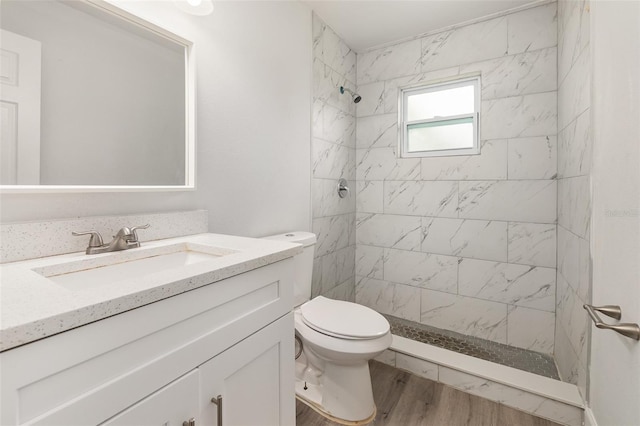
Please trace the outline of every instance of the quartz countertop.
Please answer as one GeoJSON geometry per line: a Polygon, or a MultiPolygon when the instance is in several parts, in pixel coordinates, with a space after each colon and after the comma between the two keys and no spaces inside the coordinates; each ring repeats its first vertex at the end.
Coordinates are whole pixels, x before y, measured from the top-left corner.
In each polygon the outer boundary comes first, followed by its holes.
{"type": "Polygon", "coordinates": [[[302,252],[302,245],[274,240],[249,238],[217,234],[200,234],[141,243],[143,247],[122,251],[88,256],[83,252],[49,257],[0,265],[0,352],[5,350],[47,337],[203,286],[291,257],[302,252]],[[133,279],[125,276],[108,285],[90,286],[83,288],[69,289],[55,283],[48,276],[89,269],[169,253],[181,244],[203,252],[209,251],[220,256],[193,264],[165,269],[133,279]]]}

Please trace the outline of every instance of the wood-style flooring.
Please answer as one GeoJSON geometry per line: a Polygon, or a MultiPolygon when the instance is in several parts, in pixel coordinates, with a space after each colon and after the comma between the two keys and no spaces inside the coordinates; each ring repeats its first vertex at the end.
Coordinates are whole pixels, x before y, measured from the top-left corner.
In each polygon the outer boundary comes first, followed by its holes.
{"type": "MultiPolygon", "coordinates": [[[[377,415],[370,425],[381,426],[494,426],[557,426],[557,423],[542,419],[489,400],[457,390],[448,386],[429,380],[375,361],[370,361],[374,397],[377,407],[377,415]]],[[[296,400],[297,426],[334,426],[339,424],[325,418],[301,402],[296,400]]]]}

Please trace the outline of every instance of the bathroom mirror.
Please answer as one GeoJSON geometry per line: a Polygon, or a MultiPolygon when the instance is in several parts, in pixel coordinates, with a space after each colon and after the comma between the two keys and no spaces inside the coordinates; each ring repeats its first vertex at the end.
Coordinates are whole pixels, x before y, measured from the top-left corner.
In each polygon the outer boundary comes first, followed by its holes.
{"type": "Polygon", "coordinates": [[[0,4],[1,50],[0,102],[1,110],[0,188],[3,192],[168,190],[194,188],[195,162],[194,71],[191,42],[102,0],[46,0],[40,1],[2,0],[0,4]]]}

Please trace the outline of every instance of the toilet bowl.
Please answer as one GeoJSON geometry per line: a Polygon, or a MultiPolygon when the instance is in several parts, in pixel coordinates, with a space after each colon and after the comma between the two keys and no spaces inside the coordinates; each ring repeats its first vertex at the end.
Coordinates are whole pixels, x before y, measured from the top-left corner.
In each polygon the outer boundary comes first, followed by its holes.
{"type": "Polygon", "coordinates": [[[368,361],[380,354],[390,346],[392,338],[388,321],[380,314],[369,308],[355,303],[330,299],[319,295],[310,301],[315,235],[307,232],[292,232],[265,238],[301,243],[304,247],[303,253],[294,257],[295,276],[294,281],[294,312],[297,353],[295,368],[297,398],[328,418],[339,423],[350,425],[367,423],[375,417],[376,409],[373,397],[368,361]]]}

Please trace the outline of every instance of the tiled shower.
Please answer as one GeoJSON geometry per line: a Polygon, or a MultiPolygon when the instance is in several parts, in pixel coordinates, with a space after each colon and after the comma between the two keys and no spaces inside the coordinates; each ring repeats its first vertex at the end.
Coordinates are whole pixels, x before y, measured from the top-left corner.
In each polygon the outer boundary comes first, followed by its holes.
{"type": "Polygon", "coordinates": [[[313,231],[318,234],[313,293],[355,301],[400,319],[555,356],[562,378],[584,387],[587,328],[582,312],[575,312],[588,297],[589,280],[588,261],[589,182],[588,71],[586,29],[588,5],[580,2],[551,2],[356,54],[315,15],[313,24],[314,82],[312,157],[313,181],[313,231]],[[480,129],[481,155],[399,159],[397,155],[397,87],[481,73],[483,81],[480,129]],[[351,197],[339,199],[336,192],[339,177],[348,179],[352,192],[351,197]],[[337,91],[340,85],[357,90],[363,100],[356,105],[337,91]]]}

